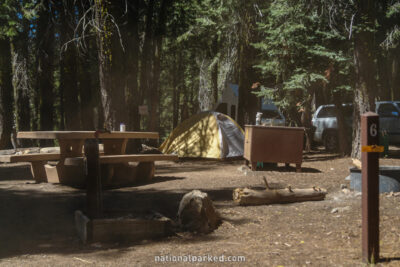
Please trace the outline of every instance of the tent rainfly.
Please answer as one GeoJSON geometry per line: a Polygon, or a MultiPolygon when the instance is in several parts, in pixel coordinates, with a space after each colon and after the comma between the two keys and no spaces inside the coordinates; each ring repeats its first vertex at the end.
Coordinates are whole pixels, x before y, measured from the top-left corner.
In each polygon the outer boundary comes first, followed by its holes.
{"type": "Polygon", "coordinates": [[[195,115],[184,121],[174,129],[168,138],[164,141],[160,147],[161,151],[166,154],[176,154],[180,157],[203,158],[215,158],[220,159],[243,156],[244,144],[244,133],[242,128],[231,118],[224,114],[212,111],[207,111],[195,115]]]}

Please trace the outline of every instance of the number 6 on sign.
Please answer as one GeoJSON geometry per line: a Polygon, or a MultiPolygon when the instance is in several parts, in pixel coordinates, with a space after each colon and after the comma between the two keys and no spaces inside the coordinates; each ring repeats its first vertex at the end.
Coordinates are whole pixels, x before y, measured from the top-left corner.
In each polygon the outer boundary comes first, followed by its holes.
{"type": "Polygon", "coordinates": [[[377,127],[376,123],[372,123],[370,126],[370,136],[375,137],[377,134],[377,127]]]}

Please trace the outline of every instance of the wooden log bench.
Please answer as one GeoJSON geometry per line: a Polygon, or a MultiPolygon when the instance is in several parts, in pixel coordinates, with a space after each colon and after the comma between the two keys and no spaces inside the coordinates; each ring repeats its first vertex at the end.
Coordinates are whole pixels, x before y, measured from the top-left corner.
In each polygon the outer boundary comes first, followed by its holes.
{"type": "MultiPolygon", "coordinates": [[[[101,165],[102,181],[103,186],[122,186],[129,185],[141,181],[149,181],[154,177],[155,169],[155,161],[178,161],[178,155],[166,154],[125,154],[123,155],[100,155],[99,160],[101,165]]],[[[64,162],[65,166],[84,166],[84,157],[74,157],[72,158],[66,158],[64,162]]]]}
{"type": "Polygon", "coordinates": [[[33,153],[29,154],[22,154],[4,155],[0,156],[0,162],[9,163],[30,162],[31,166],[32,175],[36,182],[47,182],[47,177],[45,169],[45,164],[49,161],[55,161],[60,159],[60,153],[33,153]]]}

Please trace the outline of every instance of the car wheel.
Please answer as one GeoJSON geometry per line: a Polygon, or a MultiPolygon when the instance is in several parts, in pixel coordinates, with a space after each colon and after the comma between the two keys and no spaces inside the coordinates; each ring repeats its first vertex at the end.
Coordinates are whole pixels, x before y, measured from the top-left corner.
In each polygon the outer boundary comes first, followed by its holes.
{"type": "Polygon", "coordinates": [[[324,144],[326,151],[333,152],[337,151],[338,145],[338,140],[336,132],[330,131],[325,134],[324,140],[324,144]]]}

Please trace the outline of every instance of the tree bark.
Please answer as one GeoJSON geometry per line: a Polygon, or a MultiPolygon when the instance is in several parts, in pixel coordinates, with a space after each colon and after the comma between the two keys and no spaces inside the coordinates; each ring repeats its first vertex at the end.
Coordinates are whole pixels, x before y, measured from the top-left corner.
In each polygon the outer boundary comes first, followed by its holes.
{"type": "MultiPolygon", "coordinates": [[[[37,91],[39,92],[40,102],[39,106],[40,122],[40,130],[53,130],[54,124],[54,25],[52,21],[52,14],[50,10],[49,0],[45,0],[42,2],[44,8],[40,11],[38,20],[37,31],[37,47],[38,51],[37,60],[37,91]]],[[[41,140],[40,145],[47,145],[51,146],[53,142],[49,140],[41,140]]]]}
{"type": "Polygon", "coordinates": [[[311,151],[313,135],[312,124],[311,104],[312,100],[312,94],[310,94],[306,97],[306,101],[304,103],[303,111],[301,117],[301,121],[302,125],[305,129],[305,138],[306,140],[305,145],[305,149],[308,153],[309,152],[311,151]]]}
{"type": "MultiPolygon", "coordinates": [[[[99,70],[92,66],[98,66],[98,50],[96,37],[89,37],[86,41],[86,49],[79,50],[79,56],[77,60],[78,65],[77,69],[78,89],[80,109],[80,124],[82,130],[93,130],[100,125],[102,126],[103,122],[99,123],[95,119],[101,120],[97,117],[103,117],[102,112],[95,113],[96,108],[102,106],[101,102],[99,84],[99,70]]],[[[84,4],[79,4],[78,7],[79,16],[85,13],[90,6],[88,2],[84,4]]]]}
{"type": "MultiPolygon", "coordinates": [[[[152,49],[153,41],[153,25],[154,1],[149,1],[147,8],[146,16],[145,21],[145,28],[143,46],[141,59],[140,80],[139,103],[142,104],[147,92],[147,98],[150,99],[148,94],[150,91],[151,69],[151,57],[150,57],[152,49]]],[[[149,108],[149,102],[148,105],[149,108]]]]}
{"type": "Polygon", "coordinates": [[[391,69],[392,80],[391,89],[391,99],[394,100],[399,100],[400,98],[400,46],[399,46],[393,50],[393,59],[391,69]]]}
{"type": "Polygon", "coordinates": [[[140,2],[142,2],[138,0],[134,0],[128,7],[128,18],[127,29],[125,29],[126,43],[127,45],[125,65],[126,65],[126,77],[127,97],[128,117],[128,121],[127,130],[140,130],[140,117],[138,113],[138,108],[141,103],[138,86],[139,68],[139,53],[140,49],[139,30],[139,16],[140,2]]]}
{"type": "Polygon", "coordinates": [[[63,47],[63,45],[74,38],[74,31],[76,24],[74,5],[72,1],[64,1],[61,5],[60,14],[61,25],[60,36],[61,46],[65,50],[61,51],[60,70],[60,94],[63,98],[60,102],[60,107],[62,108],[61,117],[61,129],[65,128],[67,130],[80,130],[80,115],[78,95],[77,68],[77,53],[75,44],[71,43],[63,47]]]}
{"type": "Polygon", "coordinates": [[[13,123],[13,95],[12,74],[12,70],[11,47],[9,38],[5,37],[1,38],[0,36],[0,102],[0,149],[7,149],[12,147],[11,140],[11,135],[13,123]]]}
{"type": "MultiPolygon", "coordinates": [[[[13,78],[16,98],[15,103],[16,111],[17,127],[18,131],[29,131],[31,128],[30,124],[31,122],[31,115],[30,100],[31,84],[30,86],[31,80],[29,74],[30,65],[29,62],[29,52],[28,48],[29,40],[28,34],[30,23],[27,19],[23,19],[22,26],[22,30],[13,41],[14,52],[15,60],[15,64],[13,74],[13,78]]],[[[18,143],[23,147],[27,147],[32,145],[31,140],[21,139],[18,143]]]]}
{"type": "Polygon", "coordinates": [[[348,126],[345,122],[345,116],[343,110],[342,100],[340,92],[335,92],[337,93],[333,93],[333,98],[336,109],[336,115],[338,130],[338,137],[339,151],[338,151],[341,156],[345,156],[350,154],[351,148],[348,135],[349,131],[348,126]]]}
{"type": "Polygon", "coordinates": [[[153,71],[151,87],[151,94],[149,104],[150,102],[150,110],[149,131],[159,131],[160,122],[159,119],[159,109],[160,101],[159,82],[161,71],[161,58],[163,38],[165,34],[165,26],[167,13],[172,2],[171,0],[163,0],[160,7],[160,11],[159,11],[157,28],[155,30],[155,42],[154,46],[153,67],[153,71]]]}
{"type": "Polygon", "coordinates": [[[379,77],[378,84],[378,92],[379,100],[383,101],[387,101],[391,99],[391,95],[390,76],[390,69],[388,65],[389,58],[388,57],[388,53],[383,54],[382,50],[381,52],[377,52],[377,61],[378,79],[379,77]]]}
{"type": "Polygon", "coordinates": [[[179,75],[182,63],[182,52],[180,51],[175,51],[174,56],[174,62],[172,68],[172,76],[173,98],[173,130],[177,127],[179,119],[180,98],[181,92],[181,86],[182,86],[179,81],[179,75]]]}
{"type": "Polygon", "coordinates": [[[246,100],[247,96],[246,95],[248,88],[250,85],[246,80],[245,70],[246,66],[245,56],[243,36],[239,38],[238,47],[238,53],[239,57],[238,64],[238,83],[239,87],[238,106],[238,117],[237,115],[238,121],[237,119],[238,124],[242,127],[244,127],[245,123],[245,110],[246,100]]]}
{"type": "MultiPolygon", "coordinates": [[[[213,99],[213,106],[216,107],[216,105],[218,102],[218,78],[219,70],[218,61],[220,60],[213,60],[215,61],[211,69],[211,83],[213,99]]],[[[212,42],[212,56],[215,57],[217,56],[218,50],[218,35],[215,35],[215,36],[212,42]]]]}
{"type": "Polygon", "coordinates": [[[118,21],[121,17],[120,10],[122,2],[118,4],[113,3],[112,6],[110,2],[103,0],[97,0],[95,5],[96,11],[96,22],[102,27],[102,31],[97,32],[98,55],[99,65],[99,74],[101,98],[104,115],[104,127],[110,130],[119,130],[119,124],[122,122],[126,123],[125,102],[125,80],[123,76],[123,64],[121,64],[123,56],[119,38],[120,38],[110,20],[109,13],[118,21]]]}
{"type": "MultiPolygon", "coordinates": [[[[142,102],[140,95],[138,82],[139,72],[139,53],[140,49],[139,26],[140,17],[139,13],[142,6],[142,1],[136,0],[130,2],[128,5],[127,27],[123,27],[124,36],[126,45],[125,58],[124,62],[125,66],[126,92],[126,104],[128,112],[127,126],[127,130],[136,131],[140,131],[140,123],[139,106],[142,102]]],[[[127,149],[127,153],[138,153],[141,149],[140,140],[132,140],[134,139],[128,141],[127,149]]]]}
{"type": "Polygon", "coordinates": [[[337,87],[340,80],[339,74],[337,71],[338,67],[331,64],[327,72],[330,74],[325,77],[330,81],[324,88],[328,88],[331,93],[333,97],[333,101],[336,108],[337,131],[338,143],[338,153],[342,156],[349,155],[351,151],[351,146],[350,142],[351,138],[349,138],[350,129],[346,123],[345,118],[342,95],[341,92],[334,89],[337,87]]]}
{"type": "Polygon", "coordinates": [[[365,29],[366,27],[371,28],[375,28],[375,1],[360,1],[358,5],[358,22],[361,27],[354,34],[354,61],[356,81],[356,87],[354,93],[353,135],[352,152],[352,157],[359,159],[361,158],[361,135],[360,131],[361,127],[360,122],[360,115],[368,111],[375,111],[375,92],[377,85],[375,78],[376,76],[376,67],[374,62],[375,58],[374,43],[374,34],[371,30],[365,29]]]}
{"type": "Polygon", "coordinates": [[[94,119],[94,113],[95,103],[99,100],[98,93],[96,94],[99,85],[94,83],[95,79],[92,77],[98,75],[92,71],[92,64],[98,63],[96,61],[94,62],[90,60],[90,54],[92,50],[96,48],[96,45],[89,41],[93,46],[86,55],[81,56],[78,60],[78,88],[80,99],[80,112],[81,130],[95,130],[94,119]]]}

